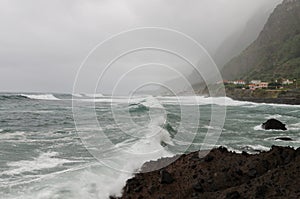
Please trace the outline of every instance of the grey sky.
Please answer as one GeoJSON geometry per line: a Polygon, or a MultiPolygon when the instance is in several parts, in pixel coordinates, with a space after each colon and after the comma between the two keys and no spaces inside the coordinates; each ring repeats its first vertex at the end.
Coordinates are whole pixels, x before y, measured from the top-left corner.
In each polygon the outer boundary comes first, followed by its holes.
{"type": "Polygon", "coordinates": [[[0,0],[0,91],[7,91],[26,92],[30,91],[45,92],[72,92],[73,84],[79,65],[93,47],[110,36],[124,30],[146,26],[166,27],[186,33],[198,41],[212,54],[217,51],[218,47],[239,28],[244,27],[246,22],[257,12],[269,12],[282,0],[150,0],[85,0],[53,0],[49,1],[33,0],[0,0]]]}

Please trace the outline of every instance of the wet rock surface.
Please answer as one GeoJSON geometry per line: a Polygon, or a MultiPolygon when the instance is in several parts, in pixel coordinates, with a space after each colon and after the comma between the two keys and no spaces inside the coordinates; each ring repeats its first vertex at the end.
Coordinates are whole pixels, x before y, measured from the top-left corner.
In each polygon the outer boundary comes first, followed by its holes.
{"type": "MultiPolygon", "coordinates": [[[[299,187],[300,181],[300,148],[296,150],[290,148],[273,146],[270,151],[252,155],[246,153],[238,154],[233,152],[229,152],[224,148],[213,149],[206,156],[202,156],[200,152],[194,152],[187,155],[183,155],[169,165],[162,169],[145,173],[137,173],[134,178],[128,180],[123,190],[123,194],[121,198],[129,198],[133,199],[138,198],[162,198],[166,199],[197,198],[224,198],[228,199],[251,198],[300,198],[300,191],[299,187]]],[[[146,172],[151,167],[156,166],[154,161],[145,164],[143,168],[146,172]]],[[[162,159],[155,163],[159,165],[166,160],[162,159]]]]}
{"type": "Polygon", "coordinates": [[[274,140],[288,141],[293,141],[293,139],[288,137],[279,137],[274,140]]]}
{"type": "Polygon", "coordinates": [[[274,119],[270,119],[268,120],[264,123],[262,124],[262,128],[266,130],[272,130],[270,129],[277,130],[287,130],[286,125],[281,122],[281,121],[274,119]]]}

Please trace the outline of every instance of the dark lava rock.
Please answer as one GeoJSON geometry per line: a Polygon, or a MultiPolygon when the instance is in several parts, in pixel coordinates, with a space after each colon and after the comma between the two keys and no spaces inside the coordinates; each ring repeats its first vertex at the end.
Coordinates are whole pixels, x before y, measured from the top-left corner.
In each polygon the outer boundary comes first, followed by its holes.
{"type": "Polygon", "coordinates": [[[193,189],[197,192],[203,192],[204,190],[201,184],[198,182],[197,184],[193,185],[193,189]]]}
{"type": "Polygon", "coordinates": [[[161,170],[160,173],[160,183],[163,184],[171,184],[174,180],[174,179],[171,175],[170,173],[165,170],[161,170]]]}
{"type": "Polygon", "coordinates": [[[237,199],[241,198],[240,194],[238,193],[240,192],[234,191],[232,192],[230,192],[226,194],[226,199],[237,199]]]}
{"type": "Polygon", "coordinates": [[[290,141],[293,141],[293,139],[288,137],[279,137],[274,140],[290,141]]]}
{"type": "MultiPolygon", "coordinates": [[[[208,155],[210,161],[205,161],[203,157],[199,162],[195,157],[199,157],[199,151],[194,152],[181,156],[174,162],[162,169],[143,173],[136,174],[134,178],[128,180],[123,190],[123,194],[119,199],[137,199],[141,198],[148,199],[159,198],[170,199],[180,199],[185,198],[189,199],[198,198],[225,198],[229,199],[262,198],[300,198],[299,186],[300,182],[300,147],[296,150],[289,147],[272,146],[271,150],[257,154],[240,154],[218,149],[211,150],[208,155]],[[197,165],[194,170],[194,165],[197,165]]],[[[161,165],[161,161],[165,162],[165,159],[159,159],[156,164],[161,165]]],[[[150,166],[155,166],[154,161],[150,166]]]]}
{"type": "Polygon", "coordinates": [[[268,187],[264,185],[260,185],[262,186],[258,186],[256,189],[256,193],[255,194],[256,198],[265,198],[265,195],[268,189],[268,187]]]}
{"type": "Polygon", "coordinates": [[[274,129],[277,130],[286,130],[288,129],[284,126],[286,125],[284,124],[278,120],[274,119],[270,119],[268,120],[264,123],[262,124],[262,128],[266,130],[274,129]]]}
{"type": "Polygon", "coordinates": [[[139,186],[135,188],[134,191],[135,192],[137,193],[141,191],[142,190],[142,186],[139,186]]]}
{"type": "Polygon", "coordinates": [[[248,176],[252,178],[256,177],[257,173],[257,170],[255,169],[250,169],[248,173],[248,176]]]}
{"type": "Polygon", "coordinates": [[[214,158],[214,157],[210,155],[206,155],[208,156],[205,156],[204,161],[207,162],[211,162],[214,158]]]}

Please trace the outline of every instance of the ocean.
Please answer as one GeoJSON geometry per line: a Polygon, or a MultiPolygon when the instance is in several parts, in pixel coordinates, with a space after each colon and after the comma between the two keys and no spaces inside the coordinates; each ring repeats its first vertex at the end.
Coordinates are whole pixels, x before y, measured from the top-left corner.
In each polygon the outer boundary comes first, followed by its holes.
{"type": "Polygon", "coordinates": [[[0,93],[0,198],[41,199],[58,199],[107,198],[111,195],[120,195],[122,188],[127,180],[137,172],[144,162],[164,157],[168,157],[201,149],[209,149],[213,147],[224,146],[230,150],[239,153],[245,151],[252,153],[269,150],[272,145],[290,146],[296,148],[300,147],[300,106],[290,105],[260,104],[249,102],[235,101],[229,98],[210,98],[198,96],[170,97],[155,96],[113,97],[98,95],[78,94],[74,95],[64,94],[0,93]],[[271,118],[275,118],[287,124],[288,131],[262,130],[261,123],[271,118]],[[278,141],[276,137],[290,137],[294,141],[278,141]],[[207,136],[215,140],[206,140],[207,136]]]}

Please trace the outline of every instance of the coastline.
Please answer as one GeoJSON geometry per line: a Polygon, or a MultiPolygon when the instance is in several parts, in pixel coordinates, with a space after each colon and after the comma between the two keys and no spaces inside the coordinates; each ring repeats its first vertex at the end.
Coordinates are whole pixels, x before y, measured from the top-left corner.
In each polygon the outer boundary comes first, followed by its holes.
{"type": "Polygon", "coordinates": [[[300,105],[300,91],[299,89],[287,90],[280,90],[278,91],[261,89],[253,91],[249,90],[237,89],[230,89],[226,88],[226,96],[239,101],[246,101],[258,103],[280,104],[295,105],[300,105]]]}
{"type": "Polygon", "coordinates": [[[289,98],[291,99],[283,98],[252,98],[248,97],[240,98],[241,97],[227,96],[234,100],[241,101],[245,101],[257,103],[277,104],[295,105],[300,105],[300,98],[289,98]]]}
{"type": "MultiPolygon", "coordinates": [[[[296,149],[285,147],[273,146],[270,151],[253,154],[229,152],[227,149],[222,147],[214,149],[208,153],[205,157],[199,158],[199,152],[194,152],[180,156],[178,159],[163,169],[153,171],[146,173],[141,172],[136,174],[132,179],[127,180],[121,197],[109,197],[118,199],[133,198],[193,198],[268,198],[272,197],[281,198],[300,198],[300,191],[298,186],[300,183],[300,148],[296,149]]],[[[142,170],[148,167],[154,168],[162,163],[162,161],[169,161],[173,159],[162,159],[145,163],[142,170]]]]}

